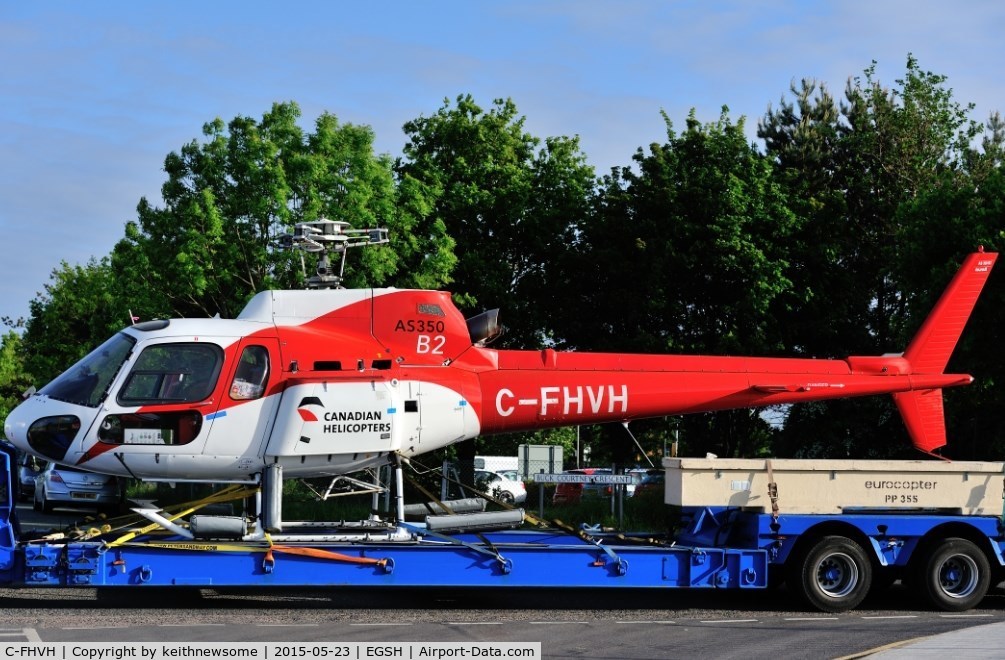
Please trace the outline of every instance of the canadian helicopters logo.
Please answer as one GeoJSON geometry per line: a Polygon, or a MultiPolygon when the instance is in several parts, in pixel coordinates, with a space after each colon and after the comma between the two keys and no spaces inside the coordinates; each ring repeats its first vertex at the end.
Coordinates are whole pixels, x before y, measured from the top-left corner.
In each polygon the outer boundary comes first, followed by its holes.
{"type": "Polygon", "coordinates": [[[298,412],[304,422],[336,422],[324,424],[322,432],[327,434],[354,433],[388,433],[392,430],[390,421],[383,421],[383,413],[379,411],[324,411],[324,405],[318,397],[304,397],[298,406],[298,412]],[[323,412],[317,413],[312,407],[319,407],[323,412]]]}
{"type": "Polygon", "coordinates": [[[314,422],[319,421],[317,414],[306,406],[317,406],[323,409],[324,405],[318,397],[304,397],[298,405],[298,412],[304,422],[314,422]]]}

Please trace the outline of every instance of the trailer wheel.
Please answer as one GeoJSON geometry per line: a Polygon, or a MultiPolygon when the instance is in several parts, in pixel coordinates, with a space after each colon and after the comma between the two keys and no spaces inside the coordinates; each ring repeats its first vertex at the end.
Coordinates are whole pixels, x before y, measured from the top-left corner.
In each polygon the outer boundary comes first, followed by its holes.
{"type": "Polygon", "coordinates": [[[820,539],[799,557],[795,557],[787,580],[789,587],[811,606],[825,612],[835,613],[850,610],[857,606],[868,594],[872,580],[872,564],[861,546],[846,537],[838,536],[827,536],[820,539]]]}
{"type": "Polygon", "coordinates": [[[923,561],[922,572],[917,581],[923,596],[935,607],[945,611],[963,611],[976,607],[985,596],[990,585],[990,565],[984,553],[972,542],[961,538],[947,538],[936,545],[923,561]]]}

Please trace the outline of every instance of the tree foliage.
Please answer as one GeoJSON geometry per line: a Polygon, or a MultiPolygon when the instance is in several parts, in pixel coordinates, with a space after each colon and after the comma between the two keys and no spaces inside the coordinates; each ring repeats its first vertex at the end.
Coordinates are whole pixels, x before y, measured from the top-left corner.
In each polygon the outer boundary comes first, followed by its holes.
{"type": "Polygon", "coordinates": [[[84,356],[93,348],[129,322],[129,311],[125,304],[116,294],[116,279],[108,258],[98,260],[93,259],[83,266],[64,263],[52,271],[50,282],[45,285],[43,294],[30,302],[30,315],[21,344],[25,369],[37,379],[36,386],[40,387],[84,356]]]}
{"type": "Polygon", "coordinates": [[[461,95],[452,107],[448,99],[435,114],[408,122],[404,127],[408,140],[396,169],[401,180],[413,181],[435,192],[432,214],[443,221],[449,234],[459,246],[453,289],[462,308],[479,311],[497,307],[505,310],[510,344],[527,347],[538,345],[550,332],[548,267],[569,247],[576,226],[585,216],[595,178],[575,138],[551,137],[543,141],[527,133],[513,101],[497,99],[487,112],[470,97],[461,95]]]}
{"type": "MultiPolygon", "coordinates": [[[[1005,171],[1000,165],[974,175],[980,178],[961,183],[957,176],[947,175],[941,185],[931,187],[897,210],[903,230],[903,252],[897,269],[902,273],[905,304],[912,318],[921,319],[934,304],[938,294],[955,272],[964,256],[979,246],[999,253],[1005,247],[1005,171]]],[[[946,392],[946,412],[950,443],[948,455],[956,459],[1001,460],[1005,451],[1005,423],[998,412],[1005,406],[1005,357],[998,348],[999,330],[1005,322],[1005,264],[1000,260],[990,277],[948,366],[951,371],[975,374],[975,381],[970,387],[946,392]]]]}
{"type": "Polygon", "coordinates": [[[340,123],[327,112],[317,119],[313,133],[305,133],[297,123],[301,113],[295,103],[276,104],[260,121],[240,116],[225,125],[219,118],[203,126],[204,142],[192,141],[164,160],[168,179],[162,187],[163,207],[156,207],[144,198],[137,207],[138,219],[127,226],[125,236],[114,249],[113,262],[117,271],[131,274],[123,286],[146,316],[235,316],[250,297],[262,289],[300,286],[300,256],[276,250],[275,240],[297,223],[325,218],[347,222],[355,228],[381,226],[390,229],[392,247],[355,253],[346,268],[346,285],[443,286],[453,265],[453,244],[442,223],[429,214],[428,191],[416,185],[396,186],[390,157],[374,155],[371,128],[340,123]]]}
{"type": "MultiPolygon", "coordinates": [[[[782,322],[784,344],[807,355],[829,357],[902,351],[928,310],[909,306],[910,293],[921,282],[909,275],[918,236],[905,224],[903,209],[931,191],[946,186],[963,190],[974,185],[967,168],[974,160],[971,145],[982,127],[969,118],[971,108],[955,101],[944,76],[922,71],[915,57],[907,57],[906,76],[889,89],[875,78],[875,63],[860,77],[849,78],[842,103],[837,103],[824,86],[808,79],[791,89],[795,101],[782,100],[778,109],[770,109],[757,129],[799,221],[787,251],[794,294],[773,310],[782,322]]],[[[782,454],[867,456],[886,453],[903,454],[908,446],[902,424],[889,399],[870,398],[791,408],[778,448],[782,454]]],[[[924,282],[933,297],[939,295],[949,278],[924,282]]],[[[968,248],[955,255],[956,264],[968,248]]]]}
{"type": "MultiPolygon", "coordinates": [[[[786,204],[784,193],[771,176],[771,165],[746,139],[743,120],[733,123],[725,108],[717,122],[702,125],[692,113],[683,132],[678,135],[667,117],[667,142],[651,145],[649,153],[636,152],[633,167],[616,168],[605,178],[589,222],[583,226],[569,280],[562,285],[568,343],[583,349],[627,352],[730,353],[762,354],[783,349],[768,311],[773,301],[789,289],[783,246],[796,221],[786,204]]],[[[755,412],[739,411],[686,418],[684,436],[696,452],[714,451],[731,455],[753,451],[767,440],[766,425],[755,412]]],[[[628,435],[617,428],[613,433],[602,433],[625,459],[637,453],[628,435]]],[[[662,429],[653,440],[658,447],[671,426],[660,421],[638,425],[643,436],[656,427],[662,429]]]]}
{"type": "Polygon", "coordinates": [[[615,168],[605,179],[596,202],[596,213],[581,231],[578,249],[579,273],[591,273],[589,277],[573,278],[565,285],[579,295],[565,298],[575,304],[569,317],[582,319],[569,332],[570,344],[588,349],[670,352],[762,352],[779,349],[767,312],[773,300],[790,287],[785,274],[784,244],[795,222],[779,186],[772,180],[770,163],[746,140],[742,119],[734,124],[725,109],[718,121],[703,126],[691,112],[685,131],[677,136],[667,118],[667,143],[650,147],[650,153],[636,152],[633,167],[615,168]]]}
{"type": "Polygon", "coordinates": [[[23,393],[32,386],[32,378],[25,365],[24,355],[21,335],[12,329],[5,333],[0,341],[0,420],[4,419],[21,401],[23,393]]]}

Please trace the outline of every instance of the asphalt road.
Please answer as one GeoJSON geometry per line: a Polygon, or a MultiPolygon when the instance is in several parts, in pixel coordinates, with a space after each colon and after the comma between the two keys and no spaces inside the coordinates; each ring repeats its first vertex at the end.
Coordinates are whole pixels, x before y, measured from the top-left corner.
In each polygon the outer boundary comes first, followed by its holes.
{"type": "Polygon", "coordinates": [[[339,642],[540,641],[545,658],[674,658],[715,656],[722,658],[838,658],[901,641],[1005,620],[1005,597],[999,593],[988,597],[979,609],[960,615],[912,609],[902,590],[895,586],[888,594],[849,614],[827,615],[794,609],[783,591],[776,593],[635,592],[631,593],[538,591],[498,592],[286,590],[282,593],[199,590],[128,589],[123,591],[39,589],[0,589],[0,642],[33,641],[339,642]]]}
{"type": "MultiPolygon", "coordinates": [[[[1005,593],[996,589],[978,609],[959,615],[921,609],[899,584],[850,613],[830,615],[798,609],[783,590],[768,592],[507,590],[285,590],[281,592],[196,589],[0,589],[0,642],[39,641],[338,642],[541,641],[544,658],[675,658],[716,656],[722,658],[839,658],[898,642],[1005,620],[1005,593]]],[[[50,520],[21,506],[25,527],[46,526],[50,520]]],[[[56,511],[56,518],[64,523],[80,514],[56,511]]]]}

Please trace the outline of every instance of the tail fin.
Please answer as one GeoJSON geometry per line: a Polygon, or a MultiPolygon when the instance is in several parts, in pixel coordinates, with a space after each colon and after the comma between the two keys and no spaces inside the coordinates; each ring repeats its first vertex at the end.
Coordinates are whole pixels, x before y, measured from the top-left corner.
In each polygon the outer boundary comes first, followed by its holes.
{"type": "Polygon", "coordinates": [[[942,295],[903,355],[911,366],[912,373],[938,374],[943,372],[994,264],[998,253],[986,253],[982,250],[969,255],[942,295]]]}
{"type": "MultiPolygon", "coordinates": [[[[910,366],[911,374],[939,374],[943,373],[997,258],[997,253],[985,253],[983,249],[968,256],[909,345],[904,355],[910,366]]],[[[897,393],[893,395],[915,447],[928,454],[947,444],[942,389],[927,389],[897,393]]]]}

